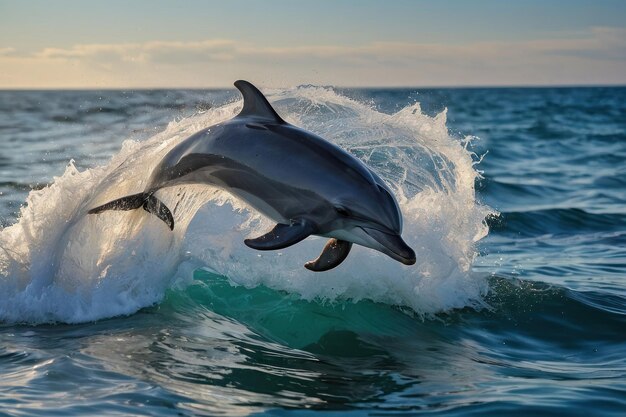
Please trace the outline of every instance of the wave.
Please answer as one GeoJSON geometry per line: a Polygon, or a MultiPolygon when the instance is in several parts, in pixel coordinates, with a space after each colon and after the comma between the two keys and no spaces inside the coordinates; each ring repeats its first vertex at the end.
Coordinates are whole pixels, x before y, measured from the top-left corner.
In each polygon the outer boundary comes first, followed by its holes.
{"type": "Polygon", "coordinates": [[[193,272],[201,267],[228,278],[230,282],[250,289],[259,285],[292,293],[303,299],[363,299],[410,308],[420,316],[479,304],[487,290],[486,280],[469,272],[476,254],[475,243],[489,233],[484,219],[492,210],[476,202],[474,184],[477,175],[472,157],[465,144],[448,134],[445,111],[434,117],[423,115],[418,103],[387,115],[336,93],[332,88],[307,87],[272,92],[269,98],[287,121],[306,128],[345,148],[377,171],[396,192],[404,215],[404,238],[418,253],[417,265],[408,268],[366,248],[356,247],[342,267],[323,274],[311,274],[302,267],[305,261],[316,256],[325,242],[315,237],[281,251],[262,253],[251,250],[242,243],[245,237],[262,233],[272,226],[267,220],[225,192],[204,186],[175,187],[159,191],[159,198],[173,209],[177,227],[172,233],[157,219],[140,210],[133,212],[110,212],[97,216],[86,216],[87,210],[109,200],[143,190],[154,166],[171,148],[196,131],[235,116],[241,107],[241,100],[214,107],[192,117],[170,123],[165,130],[142,142],[126,141],[106,165],[80,171],[71,161],[65,172],[44,189],[31,191],[16,223],[0,231],[0,320],[7,322],[84,322],[131,313],[160,301],[169,287],[184,287],[193,282],[193,272]]]}
{"type": "Polygon", "coordinates": [[[490,219],[490,225],[494,231],[504,234],[527,237],[548,234],[562,235],[567,234],[573,235],[583,232],[591,233],[622,230],[623,226],[626,221],[626,214],[618,213],[593,213],[577,208],[536,208],[538,209],[521,212],[502,212],[499,217],[490,219]]]}

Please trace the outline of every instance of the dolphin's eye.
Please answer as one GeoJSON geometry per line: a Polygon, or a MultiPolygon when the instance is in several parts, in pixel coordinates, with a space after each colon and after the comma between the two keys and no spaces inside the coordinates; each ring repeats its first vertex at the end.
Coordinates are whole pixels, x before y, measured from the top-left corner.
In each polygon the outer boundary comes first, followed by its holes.
{"type": "Polygon", "coordinates": [[[351,214],[349,210],[344,207],[339,206],[335,208],[339,215],[347,217],[351,214]]]}

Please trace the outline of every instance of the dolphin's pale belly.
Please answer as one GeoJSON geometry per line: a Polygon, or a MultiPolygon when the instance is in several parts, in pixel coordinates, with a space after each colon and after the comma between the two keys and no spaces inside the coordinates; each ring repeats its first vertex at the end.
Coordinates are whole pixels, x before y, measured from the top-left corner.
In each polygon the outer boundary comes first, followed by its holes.
{"type": "Polygon", "coordinates": [[[291,221],[286,218],[273,207],[265,201],[259,197],[253,194],[240,189],[231,189],[229,193],[233,194],[243,200],[255,209],[267,217],[273,220],[278,223],[287,224],[291,221]]]}

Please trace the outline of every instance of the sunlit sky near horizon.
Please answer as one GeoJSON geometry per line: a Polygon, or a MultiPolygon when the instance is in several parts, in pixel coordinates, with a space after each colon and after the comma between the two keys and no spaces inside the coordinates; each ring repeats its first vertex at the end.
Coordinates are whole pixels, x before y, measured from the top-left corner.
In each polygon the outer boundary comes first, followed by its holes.
{"type": "Polygon", "coordinates": [[[71,1],[0,1],[0,88],[194,88],[231,86],[234,80],[243,78],[268,86],[282,87],[303,84],[350,86],[454,86],[626,84],[626,0],[463,1],[372,1],[368,0],[264,1],[151,1],[147,0],[71,1]]]}

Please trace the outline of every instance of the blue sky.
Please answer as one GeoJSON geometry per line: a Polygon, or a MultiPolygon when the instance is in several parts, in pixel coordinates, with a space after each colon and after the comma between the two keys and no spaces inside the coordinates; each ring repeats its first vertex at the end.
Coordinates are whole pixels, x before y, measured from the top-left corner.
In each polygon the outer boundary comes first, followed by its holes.
{"type": "Polygon", "coordinates": [[[268,85],[285,86],[306,83],[354,86],[552,85],[557,84],[626,84],[626,1],[530,0],[516,2],[500,1],[372,1],[368,0],[334,1],[147,1],[0,1],[0,88],[50,88],[213,87],[229,86],[235,78],[245,78],[268,85]]]}

